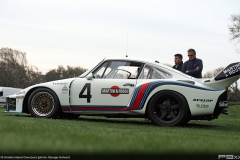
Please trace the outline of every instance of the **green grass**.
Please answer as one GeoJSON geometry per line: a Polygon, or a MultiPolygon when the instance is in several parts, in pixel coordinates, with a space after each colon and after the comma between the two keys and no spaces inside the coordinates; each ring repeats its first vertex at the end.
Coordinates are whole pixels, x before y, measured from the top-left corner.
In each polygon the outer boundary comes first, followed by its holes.
{"type": "Polygon", "coordinates": [[[240,105],[240,102],[228,102],[229,105],[240,105]]]}
{"type": "Polygon", "coordinates": [[[144,119],[109,119],[101,117],[94,117],[82,116],[77,120],[48,119],[34,118],[26,114],[14,115],[4,113],[4,109],[0,107],[0,155],[6,153],[47,153],[70,154],[83,153],[87,154],[106,153],[144,153],[148,154],[161,153],[167,154],[176,153],[183,153],[187,154],[198,153],[210,154],[215,153],[223,154],[236,153],[240,154],[239,145],[240,147],[240,105],[234,105],[229,108],[229,115],[220,115],[218,119],[211,121],[190,121],[188,125],[184,127],[160,127],[153,125],[149,122],[144,121],[144,119]]]}

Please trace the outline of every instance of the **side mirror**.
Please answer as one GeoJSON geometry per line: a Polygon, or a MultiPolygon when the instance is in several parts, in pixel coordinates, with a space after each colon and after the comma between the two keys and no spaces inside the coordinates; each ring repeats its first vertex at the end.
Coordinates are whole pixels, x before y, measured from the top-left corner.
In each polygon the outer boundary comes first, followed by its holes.
{"type": "Polygon", "coordinates": [[[92,80],[93,79],[93,75],[94,74],[90,73],[86,76],[87,80],[92,80]]]}

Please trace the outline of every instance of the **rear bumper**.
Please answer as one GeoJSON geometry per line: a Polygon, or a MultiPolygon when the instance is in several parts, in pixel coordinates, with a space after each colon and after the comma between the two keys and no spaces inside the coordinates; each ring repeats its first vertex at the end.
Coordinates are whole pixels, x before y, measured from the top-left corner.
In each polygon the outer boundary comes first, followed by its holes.
{"type": "Polygon", "coordinates": [[[222,93],[219,97],[214,110],[213,115],[217,117],[223,112],[223,110],[228,108],[228,88],[226,88],[225,92],[222,93]]]}
{"type": "Polygon", "coordinates": [[[228,88],[226,88],[226,89],[219,97],[217,101],[214,109],[213,114],[209,115],[201,116],[197,116],[191,117],[191,120],[210,120],[217,119],[218,117],[221,113],[226,114],[226,111],[228,107],[228,88]]]}

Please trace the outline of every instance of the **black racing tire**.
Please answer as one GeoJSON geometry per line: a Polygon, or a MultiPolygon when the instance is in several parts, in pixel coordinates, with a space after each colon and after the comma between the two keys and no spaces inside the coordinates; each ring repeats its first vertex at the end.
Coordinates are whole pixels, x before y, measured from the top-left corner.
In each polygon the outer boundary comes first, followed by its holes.
{"type": "Polygon", "coordinates": [[[80,114],[66,113],[61,113],[59,116],[59,118],[64,119],[78,119],[80,115],[80,114]]]}
{"type": "Polygon", "coordinates": [[[152,122],[156,124],[156,125],[165,126],[174,126],[185,125],[189,121],[189,117],[190,113],[189,110],[188,105],[184,97],[180,94],[176,92],[172,91],[162,91],[153,96],[151,100],[150,101],[148,108],[148,115],[152,122]]]}
{"type": "Polygon", "coordinates": [[[60,103],[57,96],[52,90],[45,88],[39,88],[32,92],[28,100],[28,109],[30,113],[33,117],[52,118],[56,118],[60,113],[60,103]]]}

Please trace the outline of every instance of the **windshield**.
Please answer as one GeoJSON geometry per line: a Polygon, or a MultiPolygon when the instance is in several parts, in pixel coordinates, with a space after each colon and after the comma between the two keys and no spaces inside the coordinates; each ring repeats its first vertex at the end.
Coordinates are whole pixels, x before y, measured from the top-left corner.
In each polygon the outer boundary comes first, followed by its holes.
{"type": "Polygon", "coordinates": [[[86,76],[87,75],[98,66],[103,62],[105,58],[104,59],[97,64],[97,65],[90,69],[89,69],[79,76],[79,78],[82,78],[86,76]]]}

